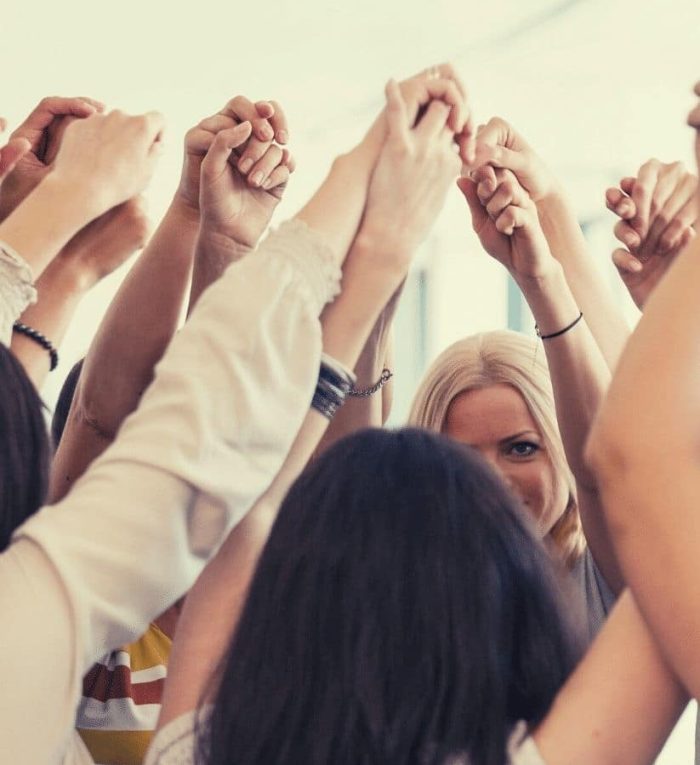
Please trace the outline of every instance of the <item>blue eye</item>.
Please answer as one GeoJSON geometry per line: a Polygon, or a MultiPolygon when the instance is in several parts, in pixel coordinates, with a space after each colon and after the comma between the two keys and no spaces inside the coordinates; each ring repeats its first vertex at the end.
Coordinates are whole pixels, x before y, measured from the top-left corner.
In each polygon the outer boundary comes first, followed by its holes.
{"type": "Polygon", "coordinates": [[[529,441],[518,441],[508,445],[508,454],[520,458],[525,458],[533,456],[540,450],[539,445],[529,441]]]}

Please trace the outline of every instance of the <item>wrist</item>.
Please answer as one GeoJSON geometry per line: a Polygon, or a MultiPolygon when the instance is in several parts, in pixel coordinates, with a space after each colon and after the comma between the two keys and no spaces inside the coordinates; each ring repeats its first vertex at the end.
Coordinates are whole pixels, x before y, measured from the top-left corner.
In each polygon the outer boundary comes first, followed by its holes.
{"type": "Polygon", "coordinates": [[[54,292],[69,296],[81,297],[91,289],[100,279],[95,271],[81,262],[79,257],[72,253],[66,253],[64,248],[46,268],[37,282],[37,287],[40,291],[49,289],[54,292]]]}
{"type": "Polygon", "coordinates": [[[559,262],[551,256],[544,265],[536,271],[527,273],[520,273],[514,270],[510,271],[512,277],[520,289],[526,297],[531,294],[554,294],[566,285],[568,287],[562,266],[559,262]]]}
{"type": "Polygon", "coordinates": [[[240,259],[255,249],[238,241],[229,234],[214,226],[208,226],[203,222],[198,235],[196,250],[198,257],[205,256],[214,256],[232,261],[240,259]]]}
{"type": "Polygon", "coordinates": [[[182,224],[194,227],[198,229],[201,221],[200,209],[198,204],[193,205],[179,189],[175,194],[166,214],[177,218],[182,224]]]}

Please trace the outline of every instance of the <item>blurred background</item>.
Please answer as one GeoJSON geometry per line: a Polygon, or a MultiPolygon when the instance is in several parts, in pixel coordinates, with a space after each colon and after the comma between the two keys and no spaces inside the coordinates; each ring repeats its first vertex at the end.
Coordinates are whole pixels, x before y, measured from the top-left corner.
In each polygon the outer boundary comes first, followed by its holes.
{"type": "MultiPolygon", "coordinates": [[[[240,92],[254,100],[274,97],[287,109],[298,167],[275,219],[293,214],[324,175],[333,156],[356,142],[383,104],[383,85],[390,76],[401,78],[446,59],[454,63],[467,84],[478,122],[497,114],[509,120],[538,151],[565,184],[576,206],[594,258],[633,324],[637,315],[610,263],[613,219],[604,206],[604,190],[650,157],[691,162],[691,138],[685,122],[694,81],[700,78],[700,2],[696,0],[505,0],[435,0],[424,4],[393,0],[279,0],[250,4],[203,0],[186,5],[153,0],[121,0],[120,4],[87,0],[65,0],[55,3],[11,3],[2,8],[0,51],[1,113],[14,127],[43,95],[90,95],[130,112],[159,109],[167,118],[166,150],[148,195],[151,217],[157,222],[168,203],[178,179],[183,132],[240,92]]],[[[450,342],[472,332],[507,327],[532,333],[532,320],[502,269],[481,252],[472,233],[465,203],[455,188],[411,275],[397,319],[394,424],[402,423],[419,378],[428,363],[450,342]]],[[[81,305],[62,350],[62,362],[43,393],[51,405],[69,368],[82,354],[128,265],[100,285],[81,305]]],[[[692,762],[694,712],[691,708],[681,722],[658,763],[673,765],[692,762]]]]}

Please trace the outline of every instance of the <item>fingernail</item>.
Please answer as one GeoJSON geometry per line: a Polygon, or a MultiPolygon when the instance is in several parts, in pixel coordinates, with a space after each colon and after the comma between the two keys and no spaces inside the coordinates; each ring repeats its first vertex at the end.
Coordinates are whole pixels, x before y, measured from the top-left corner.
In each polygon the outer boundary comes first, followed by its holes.
{"type": "Polygon", "coordinates": [[[239,166],[239,170],[244,174],[250,171],[254,163],[252,159],[246,158],[240,162],[239,166]]]}
{"type": "Polygon", "coordinates": [[[258,171],[250,179],[252,184],[256,186],[259,186],[263,178],[263,174],[262,171],[258,171]]]}
{"type": "Polygon", "coordinates": [[[629,266],[631,271],[635,272],[639,272],[642,271],[643,267],[642,263],[636,260],[632,261],[630,261],[629,266]]]}
{"type": "Polygon", "coordinates": [[[274,137],[274,133],[272,129],[269,125],[265,125],[261,130],[261,135],[264,140],[270,140],[274,137]]]}
{"type": "Polygon", "coordinates": [[[288,140],[288,132],[285,130],[280,130],[277,134],[277,140],[281,143],[286,143],[288,140]]]}

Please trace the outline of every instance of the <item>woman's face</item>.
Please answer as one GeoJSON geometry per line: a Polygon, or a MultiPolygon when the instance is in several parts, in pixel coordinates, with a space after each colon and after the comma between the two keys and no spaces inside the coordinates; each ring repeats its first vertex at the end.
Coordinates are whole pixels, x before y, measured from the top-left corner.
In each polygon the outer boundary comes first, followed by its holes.
{"type": "Polygon", "coordinates": [[[516,389],[506,384],[496,384],[460,393],[450,404],[443,432],[453,439],[476,449],[487,459],[519,497],[535,520],[542,536],[546,536],[566,509],[568,494],[564,481],[556,481],[553,466],[540,432],[521,395],[516,389]]]}

